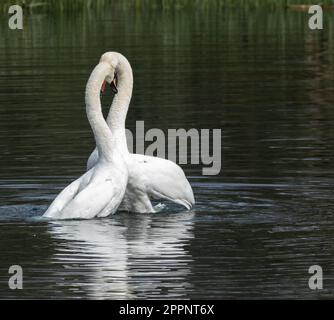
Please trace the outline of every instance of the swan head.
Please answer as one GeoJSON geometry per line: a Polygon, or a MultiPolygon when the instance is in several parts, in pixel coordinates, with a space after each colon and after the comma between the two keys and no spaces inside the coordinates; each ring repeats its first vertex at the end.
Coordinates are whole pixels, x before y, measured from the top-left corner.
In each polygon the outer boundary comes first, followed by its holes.
{"type": "Polygon", "coordinates": [[[115,52],[107,52],[102,55],[100,59],[100,63],[105,63],[110,67],[110,71],[107,75],[102,85],[101,92],[103,93],[105,89],[107,83],[110,85],[112,92],[116,94],[118,92],[117,87],[117,78],[116,69],[118,64],[117,53],[115,52]]]}
{"type": "MultiPolygon", "coordinates": [[[[100,59],[100,63],[105,63],[109,65],[111,69],[111,72],[107,75],[105,80],[110,86],[112,90],[115,94],[118,92],[117,87],[117,74],[119,67],[123,60],[127,61],[125,57],[119,53],[115,52],[107,52],[102,55],[100,59]]],[[[104,91],[105,83],[104,84],[102,90],[103,91],[104,91]]]]}

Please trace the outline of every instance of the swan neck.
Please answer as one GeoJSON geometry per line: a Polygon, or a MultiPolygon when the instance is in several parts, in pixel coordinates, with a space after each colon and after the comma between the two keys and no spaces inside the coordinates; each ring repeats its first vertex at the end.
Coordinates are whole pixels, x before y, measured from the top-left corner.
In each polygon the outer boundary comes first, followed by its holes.
{"type": "Polygon", "coordinates": [[[118,80],[118,93],[114,97],[107,119],[107,122],[110,128],[112,134],[122,148],[127,151],[126,136],[125,126],[127,114],[132,95],[133,85],[133,77],[132,70],[130,65],[127,61],[120,64],[116,69],[118,80]]]}
{"type": "Polygon", "coordinates": [[[85,96],[86,110],[87,116],[91,127],[94,134],[95,141],[99,152],[100,157],[103,157],[111,161],[111,156],[113,149],[113,140],[112,135],[108,126],[105,120],[101,109],[100,92],[102,84],[106,77],[110,72],[110,68],[108,64],[101,61],[94,69],[91,74],[87,83],[86,88],[85,96]]]}

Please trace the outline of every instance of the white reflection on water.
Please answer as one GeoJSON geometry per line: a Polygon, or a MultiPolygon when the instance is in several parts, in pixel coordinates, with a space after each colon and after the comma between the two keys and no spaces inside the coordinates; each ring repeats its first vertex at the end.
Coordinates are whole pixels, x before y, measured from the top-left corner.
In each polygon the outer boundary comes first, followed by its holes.
{"type": "Polygon", "coordinates": [[[187,279],[190,272],[190,266],[192,259],[187,248],[188,241],[193,238],[193,213],[187,212],[178,214],[135,215],[127,214],[122,214],[106,219],[61,221],[49,222],[49,232],[55,243],[55,252],[52,258],[52,262],[63,266],[62,270],[57,277],[60,282],[56,284],[64,289],[64,286],[76,293],[83,293],[92,298],[102,298],[121,299],[152,296],[159,298],[167,297],[174,298],[183,298],[191,287],[187,279]]]}

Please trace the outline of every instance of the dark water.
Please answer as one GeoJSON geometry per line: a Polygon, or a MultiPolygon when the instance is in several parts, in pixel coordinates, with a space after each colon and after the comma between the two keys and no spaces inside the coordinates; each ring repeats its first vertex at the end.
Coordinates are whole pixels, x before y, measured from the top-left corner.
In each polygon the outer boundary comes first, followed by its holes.
{"type": "Polygon", "coordinates": [[[333,214],[334,158],[334,67],[333,14],[325,13],[324,31],[310,31],[307,27],[307,14],[298,12],[245,11],[160,13],[156,11],[136,13],[110,8],[102,12],[58,17],[38,13],[26,17],[24,31],[9,31],[6,20],[1,19],[0,60],[0,298],[334,298],[334,219],[333,214]],[[88,221],[64,221],[46,222],[38,219],[61,189],[85,171],[85,163],[94,143],[84,110],[84,87],[90,72],[102,53],[111,50],[122,52],[132,63],[135,80],[134,95],[127,122],[128,127],[134,129],[136,120],[145,120],[145,128],[222,128],[222,172],[215,176],[202,176],[202,165],[183,165],[193,187],[197,203],[190,213],[170,204],[162,213],[145,215],[120,213],[108,218],[88,221]],[[8,267],[14,264],[22,265],[24,273],[24,290],[8,290],[8,267]],[[321,265],[324,273],[324,290],[313,291],[308,288],[308,268],[315,264],[321,265]]]}

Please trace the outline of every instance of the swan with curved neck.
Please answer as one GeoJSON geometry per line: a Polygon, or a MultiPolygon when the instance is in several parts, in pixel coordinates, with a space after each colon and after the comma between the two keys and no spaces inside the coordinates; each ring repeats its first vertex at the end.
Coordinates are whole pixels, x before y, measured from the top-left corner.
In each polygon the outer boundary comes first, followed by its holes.
{"type": "MultiPolygon", "coordinates": [[[[117,93],[114,97],[107,119],[113,138],[117,140],[124,156],[128,168],[129,176],[126,191],[122,203],[121,208],[132,212],[156,212],[151,203],[151,198],[168,200],[190,209],[195,202],[192,189],[182,169],[178,165],[171,161],[156,157],[142,155],[129,153],[126,142],[125,125],[126,113],[122,113],[121,110],[128,110],[132,94],[133,82],[133,77],[131,65],[124,56],[115,52],[109,52],[113,56],[119,61],[117,75],[117,93]]],[[[100,160],[101,154],[97,146],[90,156],[87,163],[87,171],[96,166],[100,160]]]]}
{"type": "Polygon", "coordinates": [[[110,111],[114,124],[110,129],[102,114],[100,98],[100,91],[105,82],[112,83],[116,73],[121,77],[122,73],[119,67],[121,63],[116,56],[110,53],[105,53],[101,58],[99,63],[92,72],[87,83],[85,93],[86,111],[89,122],[93,131],[97,149],[100,156],[95,166],[64,189],[56,198],[44,214],[45,217],[63,219],[104,217],[116,212],[124,196],[128,179],[128,173],[127,164],[124,158],[124,146],[125,132],[123,136],[123,124],[125,122],[128,104],[118,103],[116,99],[113,110],[110,111]]]}

